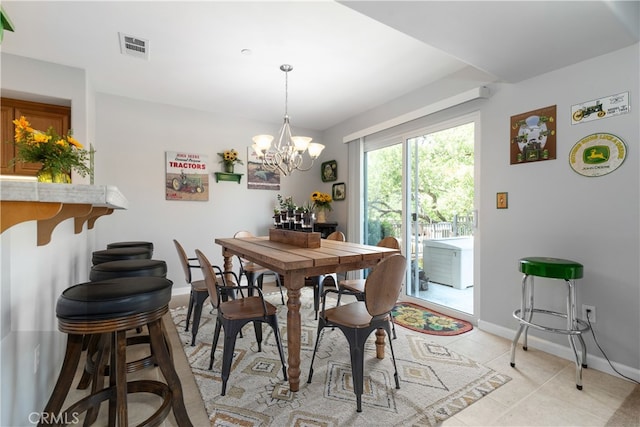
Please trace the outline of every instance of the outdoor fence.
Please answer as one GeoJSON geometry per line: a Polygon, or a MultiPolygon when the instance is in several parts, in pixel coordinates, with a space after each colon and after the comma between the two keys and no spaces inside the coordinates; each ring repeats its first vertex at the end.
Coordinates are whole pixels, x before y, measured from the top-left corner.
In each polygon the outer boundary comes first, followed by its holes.
{"type": "MultiPolygon", "coordinates": [[[[473,236],[473,215],[456,215],[451,222],[418,223],[418,235],[420,239],[439,239],[457,237],[473,236]]],[[[391,224],[392,232],[394,236],[401,236],[401,223],[395,222],[391,224]]],[[[411,234],[415,234],[413,229],[411,234]]]]}

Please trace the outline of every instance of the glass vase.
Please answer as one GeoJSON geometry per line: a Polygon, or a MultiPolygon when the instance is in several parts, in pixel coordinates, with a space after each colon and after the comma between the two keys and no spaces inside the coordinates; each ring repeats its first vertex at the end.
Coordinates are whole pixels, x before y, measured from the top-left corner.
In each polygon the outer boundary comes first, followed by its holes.
{"type": "Polygon", "coordinates": [[[232,163],[225,163],[224,166],[224,171],[227,173],[234,173],[234,164],[232,163]]]}
{"type": "Polygon", "coordinates": [[[48,183],[71,184],[71,177],[69,173],[65,173],[63,172],[59,173],[53,172],[50,170],[39,170],[37,177],[37,182],[48,183]]]}

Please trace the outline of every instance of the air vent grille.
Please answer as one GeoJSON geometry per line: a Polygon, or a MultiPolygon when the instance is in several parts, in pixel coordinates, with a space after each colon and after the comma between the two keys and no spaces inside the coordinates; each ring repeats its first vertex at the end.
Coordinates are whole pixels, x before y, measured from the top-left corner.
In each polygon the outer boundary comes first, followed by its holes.
{"type": "Polygon", "coordinates": [[[127,55],[133,56],[147,60],[149,59],[149,45],[148,40],[133,36],[121,33],[119,33],[121,53],[127,55]]]}

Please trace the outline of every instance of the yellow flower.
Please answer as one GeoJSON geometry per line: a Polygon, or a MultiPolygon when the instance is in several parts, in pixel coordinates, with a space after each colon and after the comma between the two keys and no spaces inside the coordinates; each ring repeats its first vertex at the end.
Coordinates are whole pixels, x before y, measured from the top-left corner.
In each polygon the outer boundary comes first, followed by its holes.
{"type": "Polygon", "coordinates": [[[220,163],[230,164],[232,165],[236,163],[243,164],[241,160],[238,157],[238,153],[236,150],[232,149],[230,150],[225,150],[221,153],[218,153],[222,160],[221,159],[220,163]]]}
{"type": "Polygon", "coordinates": [[[86,165],[89,155],[80,143],[72,137],[71,130],[67,135],[59,136],[51,126],[46,132],[33,129],[26,118],[23,116],[18,119],[14,120],[15,130],[14,144],[16,145],[16,157],[10,161],[14,164],[17,162],[42,163],[42,170],[55,175],[59,174],[68,173],[75,169],[82,177],[92,173],[91,169],[86,165]]]}
{"type": "Polygon", "coordinates": [[[50,141],[51,140],[51,136],[44,134],[40,132],[37,132],[33,134],[33,142],[38,143],[46,143],[50,141]]]}
{"type": "Polygon", "coordinates": [[[84,148],[82,144],[74,138],[72,136],[68,135],[67,138],[67,142],[72,145],[79,149],[83,149],[84,148]]]}
{"type": "Polygon", "coordinates": [[[331,195],[317,191],[314,191],[311,195],[311,199],[314,208],[325,209],[330,211],[332,210],[331,203],[333,201],[331,195]]]}

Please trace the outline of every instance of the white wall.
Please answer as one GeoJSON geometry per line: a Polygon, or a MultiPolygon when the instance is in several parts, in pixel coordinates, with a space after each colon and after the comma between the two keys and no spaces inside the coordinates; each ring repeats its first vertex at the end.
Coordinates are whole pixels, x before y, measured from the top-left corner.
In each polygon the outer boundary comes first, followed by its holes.
{"type": "MultiPolygon", "coordinates": [[[[492,99],[442,113],[441,118],[476,108],[481,110],[482,129],[480,153],[480,251],[481,327],[511,336],[516,326],[510,312],[519,304],[518,257],[540,255],[570,258],[585,264],[585,278],[579,281],[579,301],[597,306],[597,338],[612,360],[637,375],[640,361],[640,274],[640,224],[639,129],[637,112],[571,127],[569,113],[571,104],[629,90],[633,109],[638,103],[638,45],[514,85],[492,85],[492,99]],[[534,164],[509,166],[508,145],[510,116],[550,105],[558,106],[558,159],[534,164]],[[601,178],[584,178],[569,170],[567,155],[574,143],[584,136],[599,131],[614,133],[628,142],[629,156],[620,170],[601,178]],[[509,191],[510,209],[496,210],[493,202],[497,191],[509,191]]],[[[164,200],[164,152],[176,150],[207,154],[215,171],[218,151],[233,147],[243,154],[253,134],[278,131],[280,117],[270,124],[245,121],[232,111],[228,117],[101,94],[90,93],[83,71],[2,54],[2,88],[72,100],[74,132],[96,146],[96,184],[115,184],[131,202],[130,210],[99,218],[93,230],[75,236],[70,219],[57,226],[50,245],[36,248],[36,227],[32,222],[15,226],[0,235],[0,274],[2,279],[0,331],[2,425],[25,425],[28,412],[41,410],[53,385],[62,357],[62,335],[57,332],[54,310],[56,298],[65,287],[87,279],[91,251],[117,240],[150,240],[156,244],[155,257],[168,261],[169,275],[179,292],[183,282],[172,239],[179,239],[188,251],[200,248],[219,264],[222,256],[212,240],[244,228],[259,234],[266,233],[277,191],[246,190],[246,175],[241,184],[211,181],[209,202],[181,202],[164,200]],[[38,375],[33,375],[33,352],[40,343],[42,361],[38,375]],[[95,119],[95,130],[86,128],[95,119]]],[[[460,76],[421,90],[338,125],[320,135],[298,129],[328,146],[320,161],[338,160],[340,182],[347,181],[347,147],[342,142],[342,136],[479,85],[474,76],[460,76]]],[[[321,183],[318,164],[312,171],[283,179],[281,192],[303,202],[313,190],[330,191],[332,183],[321,183]]],[[[336,202],[332,218],[345,225],[348,202],[336,202]]],[[[551,290],[538,285],[540,302],[558,306],[563,297],[542,296],[551,290]]],[[[545,341],[568,347],[561,338],[544,336],[545,341]]],[[[586,339],[591,355],[596,352],[593,341],[586,339]]]]}
{"type": "MultiPolygon", "coordinates": [[[[578,306],[583,303],[596,306],[597,320],[594,329],[598,340],[607,354],[625,374],[640,379],[640,228],[640,192],[639,157],[640,124],[637,111],[639,88],[639,46],[624,49],[516,84],[490,84],[491,98],[485,101],[477,101],[449,109],[420,120],[421,126],[477,110],[481,112],[481,138],[479,154],[479,218],[476,284],[480,300],[479,323],[482,328],[511,339],[517,326],[511,312],[520,305],[520,276],[517,259],[528,256],[546,256],[572,259],[585,265],[584,278],[578,281],[578,306]],[[557,105],[557,160],[510,166],[509,161],[510,116],[551,105],[557,105]],[[629,154],[624,164],[615,172],[599,178],[586,178],[572,171],[568,161],[568,152],[579,139],[596,132],[611,132],[626,141],[629,154]],[[571,126],[570,105],[626,91],[630,91],[631,114],[571,126]],[[495,209],[496,192],[509,192],[509,210],[495,209]]],[[[325,132],[325,140],[339,140],[343,136],[398,116],[485,83],[467,74],[428,87],[348,120],[325,132]]],[[[562,282],[538,280],[536,300],[541,306],[563,311],[565,300],[562,282]]],[[[566,337],[533,332],[540,340],[532,339],[530,344],[565,357],[570,353],[566,337]]],[[[607,370],[607,365],[589,335],[586,339],[591,364],[598,357],[597,369],[607,370]]],[[[346,211],[337,219],[346,224],[346,211]]],[[[347,153],[346,143],[342,152],[347,153]]]]}
{"type": "MultiPolygon", "coordinates": [[[[0,426],[30,425],[29,413],[42,410],[48,398],[63,358],[65,339],[58,331],[55,315],[55,306],[58,296],[68,286],[88,280],[89,253],[92,247],[93,233],[85,229],[81,234],[74,234],[73,221],[69,219],[59,224],[53,232],[50,244],[37,247],[37,227],[34,221],[27,222],[15,225],[0,235],[0,273],[1,281],[0,304],[0,426]],[[40,361],[35,372],[35,348],[39,347],[40,361]]],[[[72,123],[75,137],[80,141],[87,141],[87,125],[86,80],[84,71],[77,69],[11,55],[1,54],[2,88],[3,95],[10,89],[11,95],[33,100],[64,100],[72,105],[72,123]]]]}
{"type": "MultiPolygon", "coordinates": [[[[508,308],[519,306],[519,283],[521,276],[517,268],[517,259],[527,256],[546,256],[571,259],[584,264],[584,278],[578,281],[578,307],[583,303],[596,306],[597,322],[594,328],[599,342],[613,361],[637,370],[640,366],[640,289],[639,262],[640,258],[639,203],[640,184],[638,143],[640,136],[638,115],[639,91],[638,44],[612,53],[513,85],[496,85],[496,92],[482,110],[482,159],[480,228],[482,233],[480,242],[482,261],[480,279],[482,285],[481,320],[497,327],[511,329],[517,326],[508,308]],[[557,105],[557,160],[509,166],[509,116],[550,105],[557,105]],[[620,169],[602,177],[588,178],[575,173],[569,166],[568,155],[574,144],[584,137],[597,132],[611,132],[626,141],[629,155],[620,169]],[[571,126],[571,105],[627,91],[630,93],[631,113],[571,126]],[[501,191],[509,192],[509,210],[496,210],[494,204],[495,194],[501,191]]],[[[563,309],[564,296],[562,283],[538,280],[536,300],[557,309],[563,309]]],[[[545,338],[562,345],[567,346],[567,338],[546,334],[545,338]]],[[[587,337],[587,346],[592,355],[600,356],[592,339],[587,337]]]]}
{"type": "MultiPolygon", "coordinates": [[[[275,134],[281,125],[279,117],[274,117],[274,123],[257,123],[229,116],[223,117],[199,111],[143,102],[99,93],[96,97],[96,140],[100,146],[96,156],[96,182],[116,185],[131,203],[128,210],[100,218],[96,223],[96,247],[105,247],[108,242],[127,240],[144,240],[154,242],[154,258],[166,260],[168,267],[168,278],[174,281],[174,292],[188,292],[172,239],[178,240],[192,257],[196,248],[202,250],[214,264],[222,265],[221,248],[214,243],[216,237],[232,237],[236,231],[247,230],[257,235],[266,235],[271,224],[277,194],[290,195],[300,204],[305,202],[320,181],[319,163],[309,172],[295,172],[288,177],[281,177],[281,191],[247,189],[246,178],[247,151],[253,135],[268,132],[275,134]],[[236,149],[245,165],[236,165],[235,172],[244,174],[240,184],[233,182],[216,182],[212,172],[209,178],[209,201],[185,201],[165,200],[165,151],[178,151],[208,155],[210,171],[222,171],[217,153],[230,148],[236,149]]],[[[296,128],[296,132],[314,137],[315,141],[322,142],[318,134],[307,130],[296,128]]]]}

